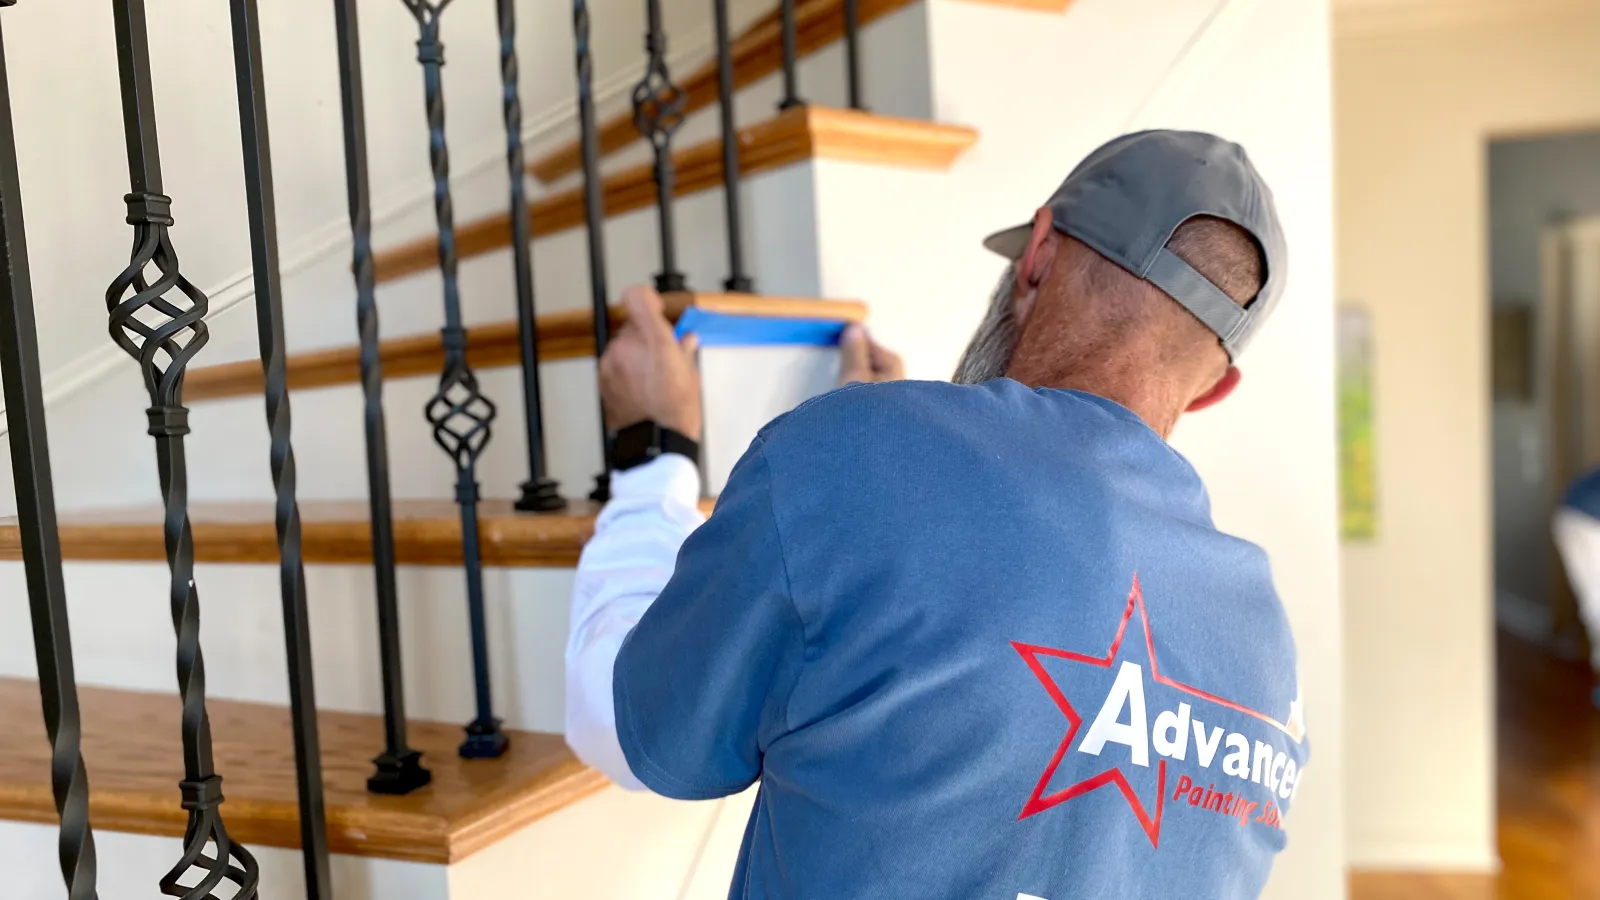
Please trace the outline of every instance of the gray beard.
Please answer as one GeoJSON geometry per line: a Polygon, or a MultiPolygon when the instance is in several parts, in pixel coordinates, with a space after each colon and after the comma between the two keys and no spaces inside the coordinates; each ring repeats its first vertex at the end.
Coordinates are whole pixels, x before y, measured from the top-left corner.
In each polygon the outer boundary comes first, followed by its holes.
{"type": "Polygon", "coordinates": [[[952,379],[955,384],[974,385],[1005,376],[1020,339],[1020,329],[1016,314],[1013,293],[1016,280],[1016,268],[1013,263],[1002,275],[992,295],[988,311],[960,360],[952,379]]]}

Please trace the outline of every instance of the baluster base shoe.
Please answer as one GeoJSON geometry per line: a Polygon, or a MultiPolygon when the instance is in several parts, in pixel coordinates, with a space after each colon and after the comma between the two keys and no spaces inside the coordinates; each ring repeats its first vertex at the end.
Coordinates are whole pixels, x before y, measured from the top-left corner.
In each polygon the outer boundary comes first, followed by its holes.
{"type": "Polygon", "coordinates": [[[559,482],[548,478],[538,478],[523,482],[520,487],[522,493],[513,505],[516,510],[524,512],[555,512],[567,508],[569,502],[559,494],[559,482]]]}
{"type": "Polygon", "coordinates": [[[591,501],[602,504],[608,502],[611,497],[609,472],[601,472],[595,476],[595,486],[588,496],[591,501]]]}
{"type": "Polygon", "coordinates": [[[501,723],[500,719],[476,720],[465,727],[466,739],[460,746],[458,752],[461,757],[467,759],[489,759],[501,757],[509,747],[510,739],[500,728],[501,723]]]}
{"type": "Polygon", "coordinates": [[[367,783],[369,792],[388,795],[404,795],[431,783],[431,772],[420,764],[421,753],[413,749],[396,754],[386,752],[373,759],[376,770],[367,783]]]}

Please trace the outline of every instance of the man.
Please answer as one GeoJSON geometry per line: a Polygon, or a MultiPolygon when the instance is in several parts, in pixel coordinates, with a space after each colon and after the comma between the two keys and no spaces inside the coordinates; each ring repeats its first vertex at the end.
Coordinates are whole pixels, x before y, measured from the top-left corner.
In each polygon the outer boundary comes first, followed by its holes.
{"type": "MultiPolygon", "coordinates": [[[[1117,139],[1083,161],[1033,220],[986,242],[1012,263],[952,383],[852,384],[804,404],[765,427],[734,470],[710,520],[699,525],[694,465],[672,452],[623,471],[579,568],[568,651],[568,739],[582,757],[622,783],[685,799],[721,798],[761,781],[730,896],[736,898],[1252,898],[1263,886],[1307,758],[1292,639],[1262,550],[1215,530],[1201,480],[1165,440],[1181,413],[1222,401],[1240,381],[1235,362],[1282,292],[1285,250],[1269,192],[1239,147],[1206,134],[1148,132],[1117,139]]],[[[673,343],[648,294],[631,294],[635,318],[602,362],[602,393],[613,428],[644,421],[694,437],[700,424],[691,348],[673,343]]]]}

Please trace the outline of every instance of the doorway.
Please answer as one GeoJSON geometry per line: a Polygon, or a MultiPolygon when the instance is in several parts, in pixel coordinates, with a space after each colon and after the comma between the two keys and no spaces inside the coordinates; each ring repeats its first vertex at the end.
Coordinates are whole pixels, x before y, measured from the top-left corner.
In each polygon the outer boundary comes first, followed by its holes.
{"type": "Polygon", "coordinates": [[[1562,134],[1492,140],[1488,146],[1491,311],[1491,408],[1495,613],[1500,627],[1564,660],[1587,659],[1588,639],[1551,537],[1550,520],[1568,484],[1600,460],[1600,130],[1562,134]]]}

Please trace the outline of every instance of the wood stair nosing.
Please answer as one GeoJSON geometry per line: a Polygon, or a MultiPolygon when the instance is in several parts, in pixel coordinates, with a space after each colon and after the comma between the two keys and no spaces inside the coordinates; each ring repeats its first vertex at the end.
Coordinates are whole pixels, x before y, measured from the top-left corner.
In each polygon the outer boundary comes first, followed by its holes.
{"type": "MultiPolygon", "coordinates": [[[[781,25],[776,9],[757,20],[730,43],[735,89],[742,89],[782,68],[781,25]]],[[[800,57],[809,56],[843,37],[843,0],[802,0],[796,8],[796,37],[800,57]]],[[[717,102],[719,94],[717,60],[713,57],[677,81],[688,115],[717,102]]],[[[548,184],[579,170],[582,152],[576,139],[536,159],[528,168],[540,181],[548,184]]],[[[640,138],[630,110],[607,119],[598,130],[599,151],[603,157],[624,149],[640,138]]],[[[858,19],[863,26],[911,4],[915,0],[859,0],[858,19]]],[[[975,0],[984,3],[1059,14],[1074,0],[975,0]]]]}
{"type": "MultiPolygon", "coordinates": [[[[730,43],[736,90],[744,88],[782,68],[781,21],[777,8],[763,15],[730,43]]],[[[843,35],[843,0],[800,0],[795,13],[797,46],[800,57],[811,55],[843,35]]],[[[718,61],[713,57],[676,81],[684,99],[684,117],[718,102],[718,61]]],[[[541,182],[550,183],[575,172],[581,167],[581,147],[576,139],[533,161],[528,170],[541,182]]],[[[627,147],[640,138],[631,108],[609,118],[597,130],[600,156],[606,157],[627,147]]],[[[863,0],[858,13],[863,25],[909,4],[913,0],[863,0]]]]}
{"type": "MultiPolygon", "coordinates": [[[[607,786],[606,778],[575,759],[560,735],[512,731],[509,752],[497,760],[461,760],[456,752],[461,728],[446,723],[411,721],[408,738],[434,776],[430,785],[403,796],[372,795],[365,789],[372,755],[384,745],[383,717],[321,710],[318,715],[330,851],[336,853],[438,864],[451,864],[607,786]]],[[[91,819],[96,830],[182,837],[188,820],[176,787],[184,771],[177,698],[173,695],[81,686],[78,690],[82,727],[82,751],[89,777],[91,819]]],[[[207,702],[216,761],[227,798],[220,808],[230,835],[247,846],[300,847],[297,790],[288,708],[276,705],[212,699],[207,702]]],[[[50,745],[44,732],[37,681],[0,677],[0,720],[8,724],[0,735],[0,819],[55,824],[58,820],[51,790],[50,745]]]]}
{"type": "MultiPolygon", "coordinates": [[[[552,513],[520,513],[506,500],[483,500],[479,504],[480,556],[485,567],[575,567],[584,545],[593,534],[598,505],[576,500],[565,510],[552,513]]],[[[152,506],[60,513],[57,527],[64,561],[164,562],[166,558],[161,508],[152,506]]],[[[193,502],[189,508],[195,557],[198,562],[271,564],[280,561],[272,503],[264,501],[235,503],[193,502]]],[[[307,564],[362,564],[372,562],[368,506],[364,500],[301,500],[302,556],[307,564]]],[[[403,565],[451,566],[463,563],[459,509],[452,500],[395,500],[393,510],[396,561],[403,565]]],[[[20,532],[15,518],[0,518],[0,560],[22,560],[20,532]]],[[[709,514],[713,501],[702,502],[702,511],[709,514]]]]}
{"type": "MultiPolygon", "coordinates": [[[[832,158],[926,168],[946,168],[978,138],[971,128],[806,105],[786,110],[774,118],[739,131],[741,176],[777,169],[808,158],[832,158]]],[[[673,152],[676,175],[674,197],[681,197],[722,186],[721,138],[713,138],[673,152]]],[[[604,177],[603,206],[607,218],[651,206],[656,202],[653,163],[641,163],[604,177]]],[[[531,202],[528,207],[532,237],[544,237],[584,225],[585,195],[581,185],[531,202]]],[[[434,268],[438,265],[436,236],[424,235],[374,255],[377,282],[387,282],[434,268]]],[[[510,245],[510,214],[502,212],[458,225],[455,232],[458,259],[469,259],[510,245]]]]}
{"type": "MultiPolygon", "coordinates": [[[[674,321],[691,306],[712,312],[763,317],[814,318],[860,323],[866,318],[866,306],[858,301],[809,299],[683,292],[663,296],[668,316],[674,321]]],[[[287,382],[290,390],[304,390],[360,382],[360,345],[350,345],[291,355],[287,362],[287,382]]],[[[537,316],[537,346],[541,363],[594,355],[593,316],[589,310],[571,310],[537,316]]],[[[265,381],[259,361],[246,360],[193,369],[186,377],[184,399],[188,402],[261,394],[265,381]]],[[[378,347],[385,380],[439,374],[443,364],[443,342],[437,333],[383,339],[378,347]]],[[[469,327],[468,357],[475,370],[518,365],[521,358],[519,326],[515,320],[469,327]]],[[[624,309],[616,305],[609,310],[613,330],[627,321],[624,309]]]]}

